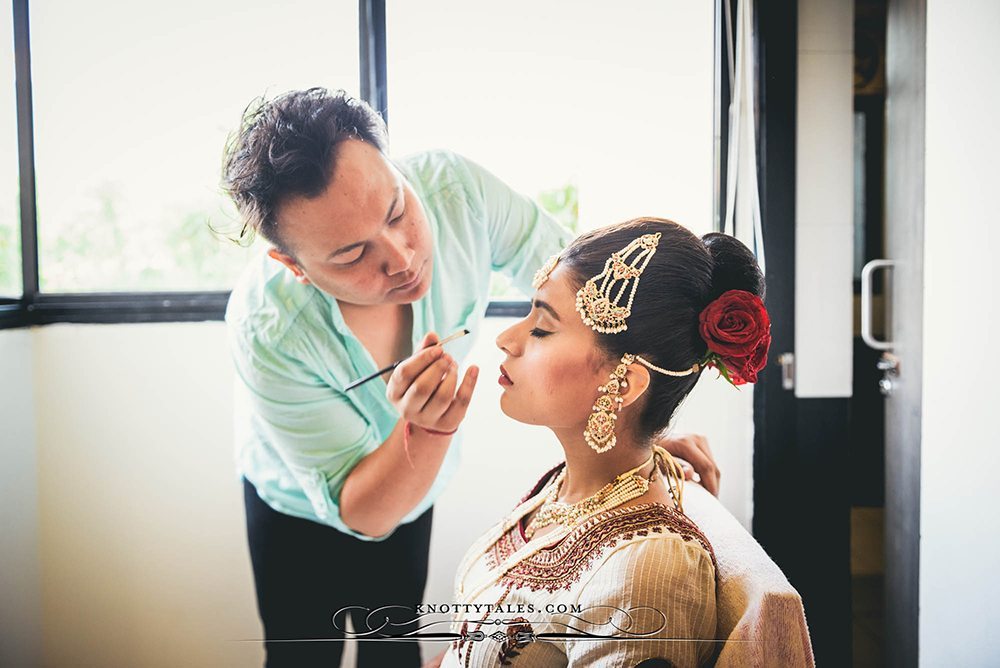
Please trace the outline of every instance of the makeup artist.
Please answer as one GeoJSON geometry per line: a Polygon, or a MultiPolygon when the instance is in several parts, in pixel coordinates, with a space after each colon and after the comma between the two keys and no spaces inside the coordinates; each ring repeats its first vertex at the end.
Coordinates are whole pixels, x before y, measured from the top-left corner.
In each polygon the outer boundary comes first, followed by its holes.
{"type": "MultiPolygon", "coordinates": [[[[474,365],[460,375],[459,366],[473,344],[473,335],[438,346],[438,337],[466,328],[477,335],[487,305],[491,271],[503,271],[528,295],[533,273],[572,237],[535,204],[472,162],[445,150],[420,154],[400,162],[388,159],[383,121],[367,104],[340,91],[313,89],[292,92],[249,108],[226,151],[222,182],[243,216],[243,240],[261,234],[270,248],[253,259],[232,292],[225,317],[237,375],[235,416],[237,465],[244,489],[248,538],[269,666],[339,666],[343,642],[277,642],[336,636],[335,623],[344,628],[344,614],[330,618],[344,606],[411,605],[422,600],[426,579],[433,504],[458,465],[457,436],[479,374],[474,365]],[[406,359],[393,372],[345,392],[345,386],[400,359],[406,359]]],[[[419,650],[416,642],[359,642],[360,666],[419,666],[419,650]]],[[[717,491],[718,471],[704,438],[692,435],[663,442],[667,451],[691,462],[709,491],[717,491]]],[[[355,632],[378,623],[357,611],[352,616],[355,632]]]]}

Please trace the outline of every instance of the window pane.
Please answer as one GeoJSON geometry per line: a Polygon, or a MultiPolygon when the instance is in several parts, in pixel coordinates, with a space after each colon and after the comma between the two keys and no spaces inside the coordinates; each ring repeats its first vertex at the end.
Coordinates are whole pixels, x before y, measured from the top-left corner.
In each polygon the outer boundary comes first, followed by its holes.
{"type": "Polygon", "coordinates": [[[4,45],[0,52],[0,157],[0,181],[2,192],[0,199],[0,296],[21,297],[22,291],[19,209],[16,133],[15,84],[15,71],[13,49],[12,13],[8,6],[7,11],[0,12],[0,42],[4,45]]]}
{"type": "MultiPolygon", "coordinates": [[[[621,4],[512,0],[502,3],[472,3],[459,0],[437,0],[415,3],[393,0],[387,6],[387,60],[391,149],[396,156],[430,148],[451,148],[477,161],[518,190],[537,199],[567,222],[578,218],[578,232],[643,214],[671,218],[700,234],[713,230],[714,2],[646,0],[621,4]]],[[[494,297],[506,289],[500,282],[494,286],[494,297]]]]}
{"type": "Polygon", "coordinates": [[[48,292],[228,289],[245,261],[246,251],[213,237],[208,224],[228,232],[239,228],[237,216],[219,186],[223,148],[229,134],[237,128],[241,113],[253,97],[318,85],[358,92],[358,3],[309,0],[263,3],[228,0],[152,3],[111,0],[95,3],[48,0],[31,4],[31,31],[34,93],[41,289],[48,292]]]}

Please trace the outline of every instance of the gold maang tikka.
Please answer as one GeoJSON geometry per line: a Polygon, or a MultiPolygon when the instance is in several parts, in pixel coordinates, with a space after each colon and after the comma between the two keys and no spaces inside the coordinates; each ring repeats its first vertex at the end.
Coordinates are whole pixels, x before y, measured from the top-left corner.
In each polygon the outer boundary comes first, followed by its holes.
{"type": "MultiPolygon", "coordinates": [[[[643,234],[608,259],[601,273],[589,279],[577,293],[575,306],[584,323],[599,333],[612,334],[627,330],[627,319],[630,315],[640,277],[657,249],[661,233],[643,234]],[[624,306],[620,304],[627,291],[629,296],[624,306]]],[[[701,369],[697,362],[684,371],[673,371],[660,368],[640,356],[625,353],[611,375],[608,382],[598,388],[600,395],[595,402],[584,433],[587,444],[598,453],[606,452],[616,446],[615,423],[624,401],[620,394],[621,390],[627,388],[628,365],[638,362],[652,370],[665,375],[679,377],[696,373],[701,369]]],[[[558,262],[559,255],[551,257],[534,276],[533,287],[537,290],[545,283],[558,262]]]]}
{"type": "Polygon", "coordinates": [[[555,268],[560,258],[560,254],[555,254],[550,256],[543,266],[534,274],[532,285],[533,289],[538,290],[548,279],[550,275],[555,268]]]}

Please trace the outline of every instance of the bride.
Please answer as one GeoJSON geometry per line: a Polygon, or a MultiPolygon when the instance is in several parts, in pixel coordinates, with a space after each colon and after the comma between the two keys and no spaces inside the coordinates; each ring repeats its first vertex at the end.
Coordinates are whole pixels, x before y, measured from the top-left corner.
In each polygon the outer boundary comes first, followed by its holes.
{"type": "Polygon", "coordinates": [[[653,444],[706,367],[713,367],[734,385],[752,382],[765,363],[770,338],[768,317],[761,301],[765,284],[752,252],[731,236],[714,233],[700,239],[681,225],[662,219],[642,218],[583,234],[536,274],[530,315],[498,336],[497,344],[506,356],[501,368],[502,410],[515,421],[550,427],[565,450],[565,462],[548,471],[516,507],[466,552],[456,576],[456,602],[464,604],[453,628],[460,637],[428,666],[634,666],[647,659],[666,659],[649,665],[694,666],[710,661],[716,647],[715,559],[710,543],[683,511],[683,473],[669,454],[653,444]]]}

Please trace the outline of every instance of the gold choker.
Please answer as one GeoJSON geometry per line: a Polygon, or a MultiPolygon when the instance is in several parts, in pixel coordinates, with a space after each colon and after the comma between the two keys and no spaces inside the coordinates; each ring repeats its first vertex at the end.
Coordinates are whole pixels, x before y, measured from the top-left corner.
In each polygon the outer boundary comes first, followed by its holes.
{"type": "Polygon", "coordinates": [[[536,531],[544,527],[557,523],[570,528],[584,519],[596,513],[616,507],[646,493],[658,469],[655,465],[648,478],[638,475],[637,471],[649,465],[660,454],[656,451],[646,460],[638,466],[621,474],[593,495],[575,503],[569,504],[556,500],[566,473],[565,465],[547,491],[545,500],[525,530],[525,536],[529,541],[536,531]]]}

